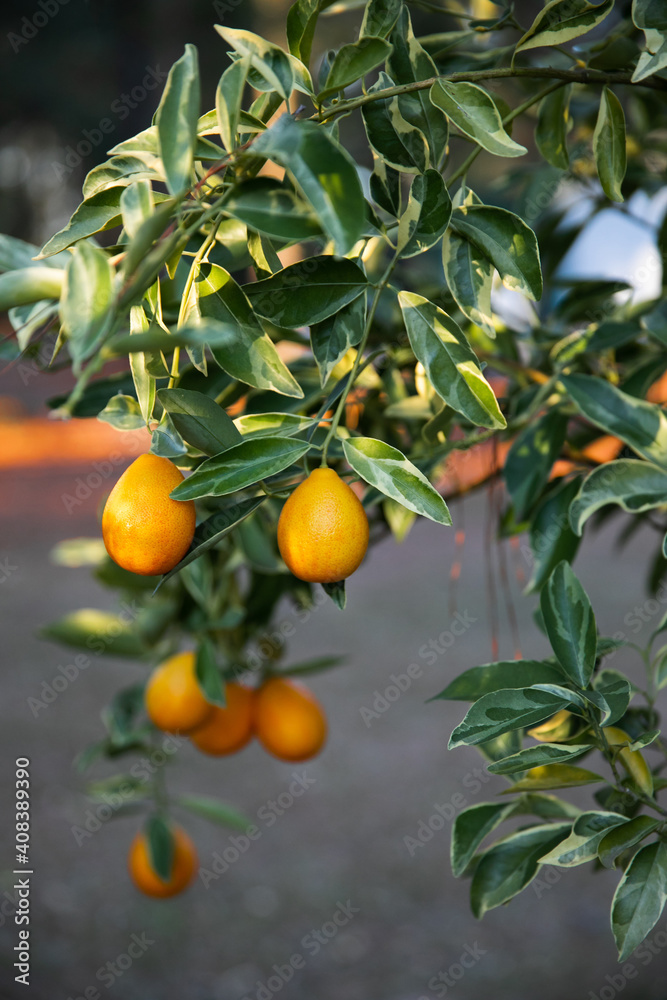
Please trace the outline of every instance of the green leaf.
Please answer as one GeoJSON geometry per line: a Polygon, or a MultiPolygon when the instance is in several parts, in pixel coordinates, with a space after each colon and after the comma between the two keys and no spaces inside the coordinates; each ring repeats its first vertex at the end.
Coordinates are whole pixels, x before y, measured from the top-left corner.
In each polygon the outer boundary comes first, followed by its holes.
{"type": "Polygon", "coordinates": [[[100,164],[91,170],[84,181],[82,192],[85,199],[89,199],[96,194],[104,190],[118,186],[123,188],[141,180],[154,180],[164,181],[159,157],[148,154],[142,157],[132,156],[118,156],[100,164]]]}
{"type": "Polygon", "coordinates": [[[148,820],[146,826],[146,834],[148,841],[149,854],[151,866],[158,876],[166,883],[170,878],[173,870],[175,844],[172,830],[165,820],[159,815],[152,815],[148,820]]]}
{"type": "Polygon", "coordinates": [[[260,496],[234,503],[218,511],[196,527],[195,533],[191,549],[184,557],[179,564],[161,579],[159,586],[166,582],[204,553],[216,545],[239,524],[257,510],[268,497],[260,496]]]}
{"type": "Polygon", "coordinates": [[[556,763],[541,766],[528,771],[524,778],[516,782],[501,794],[513,794],[518,791],[530,792],[540,790],[576,787],[603,781],[602,776],[589,770],[571,765],[556,763]]]}
{"type": "Polygon", "coordinates": [[[593,681],[595,691],[603,697],[609,708],[609,714],[600,720],[602,725],[612,726],[622,718],[626,711],[631,699],[632,693],[629,681],[623,674],[611,669],[605,669],[597,673],[593,681]]]}
{"type": "Polygon", "coordinates": [[[110,399],[106,406],[98,415],[99,420],[107,423],[121,431],[130,431],[145,427],[145,421],[138,402],[134,397],[118,394],[110,399]]]}
{"type": "Polygon", "coordinates": [[[243,95],[246,83],[250,62],[247,56],[232,63],[223,73],[219,81],[216,93],[216,112],[219,131],[224,147],[230,152],[235,148],[243,95]]]}
{"type": "Polygon", "coordinates": [[[366,295],[361,295],[324,321],[310,325],[310,335],[312,350],[319,370],[321,385],[324,387],[337,363],[343,358],[350,348],[359,344],[363,334],[366,317],[366,295]]]}
{"type": "Polygon", "coordinates": [[[451,122],[463,133],[478,143],[481,147],[497,156],[514,157],[523,155],[528,151],[525,147],[515,142],[506,132],[496,104],[483,88],[468,82],[453,83],[440,79],[434,83],[429,93],[431,102],[445,113],[451,122]]]}
{"type": "Polygon", "coordinates": [[[288,55],[282,49],[250,31],[229,28],[215,24],[215,29],[230,46],[242,57],[248,57],[252,67],[263,79],[271,90],[275,90],[283,100],[288,101],[294,83],[292,65],[288,55]]]}
{"type": "Polygon", "coordinates": [[[630,513],[638,513],[663,505],[667,496],[667,472],[657,468],[649,462],[630,459],[620,459],[603,465],[593,470],[584,481],[570,507],[570,518],[573,529],[577,534],[581,535],[585,522],[599,509],[608,504],[616,504],[630,513]]]}
{"type": "Polygon", "coordinates": [[[593,424],[624,441],[635,452],[661,468],[667,470],[667,417],[659,406],[629,396],[602,378],[580,374],[561,376],[561,382],[580,413],[593,424]]]}
{"type": "Polygon", "coordinates": [[[329,5],[326,1],[320,4],[320,0],[297,0],[289,9],[286,22],[286,33],[290,53],[307,65],[309,64],[314,34],[320,9],[329,5]]]}
{"type": "MultiPolygon", "coordinates": [[[[414,36],[408,7],[404,5],[396,25],[391,35],[392,52],[387,62],[388,81],[384,86],[400,85],[420,82],[438,76],[438,70],[433,60],[414,36]]],[[[399,96],[391,102],[401,119],[423,136],[427,147],[427,161],[423,166],[437,166],[446,149],[448,140],[448,125],[446,116],[431,101],[427,90],[422,89],[399,96]]]]}
{"type": "Polygon", "coordinates": [[[450,227],[444,235],[442,246],[444,272],[448,287],[459,308],[468,319],[479,326],[490,338],[495,338],[496,334],[491,305],[491,294],[494,271],[493,265],[485,254],[481,253],[473,243],[455,234],[450,227]]]}
{"type": "Polygon", "coordinates": [[[661,841],[644,847],[635,855],[624,874],[614,896],[611,911],[612,928],[619,952],[619,962],[627,959],[655,925],[662,913],[667,897],[667,845],[661,841]]]}
{"type": "Polygon", "coordinates": [[[323,656],[284,667],[279,672],[281,676],[302,676],[308,674],[318,673],[339,665],[344,661],[344,657],[336,656],[323,656]]]}
{"type": "Polygon", "coordinates": [[[625,816],[612,812],[589,811],[583,813],[574,821],[570,835],[555,848],[540,859],[540,863],[554,865],[567,868],[574,867],[592,860],[597,857],[599,843],[609,831],[618,826],[625,823],[625,816]]]}
{"type": "Polygon", "coordinates": [[[478,361],[461,329],[445,312],[423,297],[413,293],[400,291],[399,302],[413,351],[424,367],[433,386],[438,393],[451,407],[465,416],[475,425],[490,428],[504,428],[506,423],[491,387],[482,374],[478,361]]]}
{"type": "Polygon", "coordinates": [[[621,189],[626,170],[626,134],[624,113],[621,103],[614,93],[606,85],[602,92],[597,120],[593,138],[593,147],[599,179],[604,192],[610,200],[620,202],[624,200],[621,189]]]}
{"type": "Polygon", "coordinates": [[[136,180],[123,190],[120,201],[124,229],[130,239],[134,237],[144,221],[151,216],[154,210],[153,192],[150,182],[146,180],[136,180]]]}
{"type": "Polygon", "coordinates": [[[559,763],[579,757],[593,749],[590,745],[567,745],[547,743],[542,743],[539,745],[526,748],[515,754],[489,764],[487,768],[489,772],[496,774],[511,774],[547,764],[559,763]]]}
{"type": "Polygon", "coordinates": [[[504,478],[514,506],[516,519],[522,520],[541,495],[555,461],[563,445],[567,423],[566,417],[557,409],[551,409],[526,427],[515,439],[506,458],[504,469],[504,478]]]}
{"type": "Polygon", "coordinates": [[[614,868],[619,857],[627,850],[640,842],[660,826],[660,820],[646,815],[642,815],[618,825],[603,836],[598,845],[598,856],[602,864],[608,868],[614,868]]]}
{"type": "Polygon", "coordinates": [[[359,41],[347,44],[338,50],[331,66],[324,86],[318,96],[319,101],[345,88],[363,77],[372,70],[384,62],[391,51],[391,47],[387,41],[378,37],[362,37],[359,41]]]}
{"type": "MultiPolygon", "coordinates": [[[[0,234],[0,272],[20,270],[26,268],[38,267],[42,266],[40,261],[34,259],[40,252],[37,246],[20,239],[4,234],[0,234]]],[[[64,254],[62,259],[58,261],[51,259],[46,260],[46,266],[56,268],[64,268],[68,259],[64,254]]]]}
{"type": "Polygon", "coordinates": [[[561,665],[573,682],[582,688],[587,686],[595,666],[597,643],[597,633],[595,620],[588,596],[569,565],[563,561],[556,566],[541,593],[540,605],[549,640],[561,665]]]}
{"type": "Polygon", "coordinates": [[[225,203],[224,211],[253,229],[274,238],[285,240],[305,240],[321,237],[321,229],[310,205],[283,184],[272,178],[258,177],[234,188],[225,203]]]}
{"type": "Polygon", "coordinates": [[[475,870],[471,886],[471,904],[474,915],[479,920],[486,911],[505,903],[525,888],[537,874],[539,867],[539,858],[547,851],[552,850],[570,831],[570,823],[560,823],[535,826],[512,834],[495,844],[483,854],[475,870]]]}
{"type": "Polygon", "coordinates": [[[82,649],[94,655],[111,655],[115,656],[142,657],[146,651],[142,642],[130,623],[121,616],[105,611],[89,608],[82,608],[43,628],[40,633],[46,638],[70,646],[82,649]]]}
{"type": "Polygon", "coordinates": [[[509,688],[526,688],[536,684],[551,683],[558,684],[563,682],[563,673],[556,665],[542,661],[526,660],[513,660],[497,662],[470,668],[456,678],[439,694],[432,699],[474,701],[486,694],[509,688]]]}
{"type": "MultiPolygon", "coordinates": [[[[156,387],[156,381],[149,369],[152,358],[147,358],[145,352],[130,352],[129,359],[133,381],[143,421],[148,424],[152,416],[155,401],[156,387]]],[[[132,306],[130,312],[130,329],[131,335],[142,335],[148,330],[148,321],[142,306],[132,306]]],[[[164,361],[160,358],[162,365],[164,361]]]]}
{"type": "Polygon", "coordinates": [[[210,797],[196,795],[198,796],[177,796],[176,801],[179,806],[194,814],[221,825],[244,831],[251,825],[249,820],[240,812],[232,806],[210,797]]]}
{"type": "Polygon", "coordinates": [[[506,287],[523,292],[528,297],[535,300],[540,299],[542,292],[542,276],[538,244],[533,230],[515,214],[504,209],[478,204],[470,204],[456,208],[452,214],[451,224],[456,233],[469,239],[494,265],[506,287]]]}
{"type": "Polygon", "coordinates": [[[531,520],[530,529],[530,545],[533,561],[531,576],[526,588],[527,593],[539,591],[558,563],[563,560],[571,564],[576,554],[580,540],[572,530],[569,520],[569,512],[570,506],[581,484],[578,477],[568,481],[561,481],[538,507],[531,520]]]}
{"type": "Polygon", "coordinates": [[[397,251],[402,258],[412,257],[429,249],[440,240],[448,226],[452,209],[449,193],[439,172],[429,168],[424,174],[418,175],[413,179],[410,189],[407,206],[400,219],[398,232],[397,251]]]}
{"type": "Polygon", "coordinates": [[[39,255],[39,259],[55,255],[73,244],[94,234],[114,227],[121,222],[120,200],[124,187],[115,187],[103,191],[82,202],[72,216],[66,227],[54,235],[45,245],[39,255]]]}
{"type": "Polygon", "coordinates": [[[395,25],[401,11],[402,4],[401,0],[370,0],[365,6],[364,14],[360,30],[360,38],[371,36],[385,38],[390,34],[395,25]]]}
{"type": "Polygon", "coordinates": [[[451,525],[451,518],[445,502],[428,480],[401,452],[382,441],[366,437],[356,437],[343,440],[343,448],[347,462],[365,481],[385,495],[397,501],[409,509],[441,524],[451,525]]]}
{"type": "MultiPolygon", "coordinates": [[[[429,164],[429,150],[425,136],[421,130],[406,120],[401,112],[398,98],[371,101],[363,105],[361,109],[367,136],[370,146],[380,159],[401,172],[414,173],[423,173],[429,164]]],[[[369,94],[392,87],[395,82],[381,71],[375,84],[368,89],[369,94]]],[[[440,115],[446,120],[438,109],[432,109],[440,115]]]]}
{"type": "Polygon", "coordinates": [[[561,45],[588,32],[602,22],[613,8],[614,0],[605,0],[601,3],[596,4],[583,0],[551,0],[537,16],[528,30],[516,44],[515,53],[536,47],[561,45]]]}
{"type": "Polygon", "coordinates": [[[240,442],[241,436],[234,423],[224,410],[213,399],[198,391],[175,388],[159,390],[158,397],[161,404],[170,415],[175,427],[189,444],[208,455],[216,455],[240,442]]]}
{"type": "Polygon", "coordinates": [[[367,289],[367,279],[360,267],[351,260],[339,259],[329,256],[315,256],[287,267],[270,278],[244,286],[243,290],[256,312],[278,326],[293,328],[309,325],[323,321],[354,300],[367,289]]]}
{"type": "Polygon", "coordinates": [[[66,270],[60,309],[61,320],[68,334],[70,354],[75,362],[79,363],[89,357],[100,345],[109,331],[113,318],[113,273],[105,253],[88,242],[81,242],[76,246],[66,270]]]}
{"type": "Polygon", "coordinates": [[[479,846],[488,834],[498,827],[505,819],[512,815],[514,808],[514,803],[489,802],[476,804],[465,809],[456,815],[452,827],[450,854],[452,872],[455,877],[460,877],[465,871],[479,846]]]}
{"type": "Polygon", "coordinates": [[[567,147],[567,137],[569,117],[569,108],[572,86],[568,85],[562,87],[548,95],[541,101],[535,131],[535,142],[541,154],[548,163],[558,169],[566,171],[569,167],[569,155],[567,147]]]}
{"type": "Polygon", "coordinates": [[[345,255],[352,249],[364,230],[365,216],[365,202],[355,163],[344,148],[332,138],[323,127],[309,121],[296,121],[291,115],[283,115],[276,123],[257,138],[253,146],[254,153],[264,156],[285,167],[312,206],[323,230],[335,244],[336,254],[345,255]]]}
{"type": "Polygon", "coordinates": [[[544,720],[571,704],[571,699],[559,696],[551,692],[532,687],[520,689],[504,689],[491,692],[478,699],[471,707],[463,720],[453,732],[449,742],[450,750],[462,745],[474,745],[487,741],[507,732],[533,725],[544,720]]]}
{"type": "Polygon", "coordinates": [[[331,583],[326,583],[322,584],[323,589],[333,602],[337,606],[339,610],[344,610],[346,606],[346,596],[345,581],[342,580],[331,583]]]}
{"type": "Polygon", "coordinates": [[[208,459],[184,482],[179,485],[170,495],[173,499],[180,500],[196,499],[205,496],[222,496],[249,487],[270,476],[277,474],[299,460],[309,449],[309,443],[277,436],[243,441],[215,458],[208,459]]]}
{"type": "Polygon", "coordinates": [[[200,688],[207,701],[219,706],[224,707],[226,703],[225,690],[217,661],[215,647],[210,639],[203,639],[198,646],[196,656],[196,677],[200,688]]]}
{"type": "Polygon", "coordinates": [[[311,418],[297,414],[278,412],[260,412],[247,414],[237,418],[233,422],[240,433],[245,439],[254,438],[271,437],[277,435],[284,437],[293,436],[311,427],[318,422],[316,418],[311,418]]]}
{"type": "Polygon", "coordinates": [[[156,121],[161,159],[164,166],[168,191],[175,196],[182,194],[191,185],[200,101],[200,89],[197,50],[193,45],[187,44],[183,56],[172,65],[156,116],[156,121]]]}
{"type": "Polygon", "coordinates": [[[260,324],[244,292],[274,279],[268,279],[242,289],[223,267],[213,264],[202,264],[195,279],[194,287],[198,312],[207,325],[212,323],[216,339],[210,342],[213,356],[222,369],[234,378],[256,387],[272,390],[296,398],[304,396],[302,390],[279,356],[275,346],[260,324]]]}
{"type": "Polygon", "coordinates": [[[45,299],[60,299],[65,281],[65,271],[53,269],[46,267],[31,267],[4,273],[0,276],[0,312],[41,301],[45,299]]]}

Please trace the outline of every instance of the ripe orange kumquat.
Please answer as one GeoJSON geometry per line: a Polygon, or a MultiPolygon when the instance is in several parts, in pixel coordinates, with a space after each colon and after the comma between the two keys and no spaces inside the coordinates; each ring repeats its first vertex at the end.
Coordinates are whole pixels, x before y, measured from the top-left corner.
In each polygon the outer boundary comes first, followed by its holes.
{"type": "Polygon", "coordinates": [[[281,555],[291,572],[298,578],[308,582],[333,583],[347,578],[360,566],[368,547],[369,527],[365,510],[355,493],[331,468],[319,468],[312,471],[306,480],[298,486],[285,503],[279,519],[277,537],[281,555]]]}
{"type": "Polygon", "coordinates": [[[255,694],[254,719],[255,734],[266,750],[280,759],[292,762],[304,761],[313,757],[321,750],[327,735],[327,721],[321,705],[307,688],[291,679],[274,677],[266,681],[255,694]]]}
{"type": "Polygon", "coordinates": [[[190,739],[197,748],[203,752],[215,756],[220,756],[237,752],[249,742],[253,734],[253,710],[255,693],[251,688],[235,683],[227,683],[225,691],[226,705],[222,707],[215,705],[203,724],[190,732],[190,739]]]}
{"type": "Polygon", "coordinates": [[[138,832],[131,844],[128,857],[128,866],[131,878],[137,888],[146,895],[159,898],[166,898],[180,893],[189,885],[193,878],[198,865],[198,859],[196,849],[189,835],[180,827],[174,826],[172,830],[174,841],[172,869],[169,879],[165,881],[158,875],[152,864],[148,839],[143,831],[138,832]]]}
{"type": "Polygon", "coordinates": [[[174,501],[169,495],[184,479],[182,473],[167,459],[148,453],[137,458],[120,477],[107,499],[102,518],[102,529],[105,547],[112,559],[123,568],[140,575],[159,575],[167,572],[178,564],[190,547],[195,532],[196,514],[194,501],[174,501]]]}
{"type": "Polygon", "coordinates": [[[214,707],[205,697],[198,683],[195,671],[196,660],[194,652],[186,651],[174,655],[154,670],[147,683],[145,695],[146,710],[151,720],[158,728],[168,732],[188,732],[204,723],[214,707]]]}

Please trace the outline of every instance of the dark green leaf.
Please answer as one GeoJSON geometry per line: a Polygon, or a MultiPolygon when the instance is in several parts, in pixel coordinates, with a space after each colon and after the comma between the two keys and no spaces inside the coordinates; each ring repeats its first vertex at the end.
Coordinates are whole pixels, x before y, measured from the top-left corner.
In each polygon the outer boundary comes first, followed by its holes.
{"type": "Polygon", "coordinates": [[[184,482],[170,494],[173,499],[182,500],[196,499],[205,496],[222,496],[251,486],[268,477],[277,474],[299,460],[309,449],[310,445],[306,442],[280,437],[245,440],[229,449],[219,456],[206,461],[184,482]]]}
{"type": "Polygon", "coordinates": [[[317,97],[321,100],[345,88],[363,77],[372,70],[384,62],[391,51],[391,46],[384,39],[377,37],[362,37],[359,41],[345,45],[337,52],[328,74],[325,85],[317,97]]]}
{"type": "Polygon", "coordinates": [[[179,195],[191,185],[200,99],[200,92],[197,50],[193,45],[187,44],[183,56],[172,65],[156,116],[156,121],[161,159],[164,166],[168,190],[173,196],[179,195]]]}
{"type": "Polygon", "coordinates": [[[169,881],[173,870],[175,844],[173,834],[170,827],[160,815],[153,815],[148,820],[146,826],[146,834],[148,841],[149,854],[151,866],[158,876],[165,882],[169,881]]]}
{"type": "Polygon", "coordinates": [[[530,424],[515,438],[506,459],[504,469],[504,478],[513,502],[516,518],[520,520],[524,518],[535,503],[540,498],[554,462],[558,456],[563,445],[567,423],[565,416],[558,409],[552,409],[530,424]]]}
{"type": "Polygon", "coordinates": [[[593,146],[599,179],[605,193],[610,200],[620,202],[624,201],[621,189],[626,170],[626,139],[625,120],[622,105],[614,93],[606,85],[602,92],[598,116],[593,138],[593,146]]]}
{"type": "Polygon", "coordinates": [[[491,294],[494,271],[493,264],[474,244],[449,229],[444,236],[442,246],[444,270],[448,288],[462,312],[470,321],[478,325],[490,338],[495,338],[496,333],[491,306],[491,294]]]}
{"type": "Polygon", "coordinates": [[[617,826],[603,836],[598,845],[598,856],[602,864],[608,868],[614,868],[618,859],[625,851],[634,846],[656,830],[660,824],[660,820],[644,815],[640,815],[617,826]]]}
{"type": "Polygon", "coordinates": [[[367,287],[366,276],[356,263],[346,259],[339,259],[329,256],[316,256],[287,267],[270,278],[244,286],[243,290],[258,314],[267,318],[279,326],[293,328],[321,322],[361,295],[367,287]]]}
{"type": "Polygon", "coordinates": [[[574,821],[570,835],[549,853],[543,856],[539,861],[543,864],[548,864],[567,868],[577,866],[595,859],[597,855],[599,843],[609,831],[625,822],[625,817],[617,813],[609,812],[590,811],[583,813],[574,821]]]}
{"type": "MultiPolygon", "coordinates": [[[[420,130],[405,119],[401,113],[398,98],[373,101],[362,106],[362,115],[369,143],[371,147],[381,160],[400,171],[410,173],[423,173],[429,163],[429,151],[426,138],[420,130]]],[[[380,73],[377,81],[368,91],[369,95],[392,86],[394,81],[384,73],[380,73]]],[[[440,111],[432,106],[435,113],[446,120],[440,111]]]]}
{"type": "Polygon", "coordinates": [[[246,83],[250,61],[247,56],[232,63],[224,72],[220,78],[216,92],[216,110],[218,126],[222,141],[226,149],[230,152],[235,148],[243,95],[246,83]]]}
{"type": "Polygon", "coordinates": [[[390,34],[400,14],[402,5],[401,0],[369,0],[365,7],[360,33],[360,38],[371,36],[385,38],[390,34]]]}
{"type": "Polygon", "coordinates": [[[196,677],[200,688],[206,699],[213,704],[224,707],[226,703],[225,696],[225,690],[217,660],[215,647],[210,639],[203,639],[198,645],[196,657],[196,677]]]}
{"type": "Polygon", "coordinates": [[[413,351],[424,367],[433,386],[441,397],[454,409],[465,416],[475,425],[492,428],[502,428],[507,426],[492,389],[484,377],[476,357],[461,329],[445,312],[423,297],[413,293],[401,291],[398,297],[413,351]]]}
{"type": "Polygon", "coordinates": [[[514,803],[489,802],[473,805],[458,813],[454,820],[452,828],[450,856],[453,876],[458,877],[464,873],[479,846],[488,834],[498,827],[502,821],[512,815],[514,803]]]}
{"type": "Polygon", "coordinates": [[[132,625],[121,616],[105,611],[89,608],[82,608],[67,615],[42,629],[41,633],[45,638],[98,655],[128,656],[136,658],[144,655],[145,649],[143,644],[132,625]]]}
{"type": "Polygon", "coordinates": [[[434,698],[452,700],[475,701],[483,695],[509,688],[527,688],[534,684],[551,683],[558,684],[563,682],[563,673],[556,665],[541,661],[527,660],[514,660],[497,662],[470,668],[456,678],[439,694],[434,698]]]}
{"type": "Polygon", "coordinates": [[[621,459],[603,465],[592,471],[582,484],[577,495],[571,504],[570,517],[573,529],[577,534],[581,534],[584,524],[595,511],[608,504],[617,504],[629,513],[637,513],[664,505],[667,494],[667,472],[657,468],[649,462],[629,459],[621,459]]]}
{"type": "Polygon", "coordinates": [[[279,356],[275,346],[262,327],[244,293],[274,280],[268,279],[242,289],[223,268],[213,264],[202,264],[194,284],[197,308],[202,318],[215,326],[215,341],[211,342],[212,352],[220,367],[233,377],[258,388],[269,389],[290,396],[301,397],[304,393],[279,356]]]}
{"type": "Polygon", "coordinates": [[[283,100],[288,101],[293,87],[293,71],[289,57],[283,50],[250,31],[229,28],[216,24],[215,29],[230,46],[242,57],[248,57],[252,67],[268,85],[268,89],[275,90],[283,100]]]}
{"type": "Polygon", "coordinates": [[[631,397],[601,378],[582,374],[574,374],[561,377],[562,383],[580,413],[595,425],[624,441],[634,451],[667,471],[667,417],[659,406],[631,397]]]}
{"type": "Polygon", "coordinates": [[[322,322],[311,325],[310,332],[312,350],[319,369],[321,385],[325,385],[337,363],[343,358],[350,348],[356,346],[362,338],[366,316],[366,296],[363,294],[322,322]]]}
{"type": "Polygon", "coordinates": [[[571,85],[561,87],[545,97],[540,104],[537,124],[535,130],[535,142],[541,154],[548,163],[560,170],[567,170],[569,166],[569,156],[567,146],[567,137],[569,117],[569,107],[571,92],[571,85]]]}
{"type": "Polygon", "coordinates": [[[159,390],[158,397],[160,402],[169,414],[177,430],[189,444],[208,455],[216,455],[241,441],[241,436],[232,420],[214,400],[200,392],[176,388],[159,390]]]}
{"type": "Polygon", "coordinates": [[[569,511],[570,505],[580,486],[580,478],[575,478],[569,481],[561,481],[539,506],[532,517],[530,528],[530,545],[532,556],[532,573],[526,588],[527,593],[539,591],[557,564],[563,560],[571,563],[575,557],[580,541],[577,535],[573,532],[569,522],[569,511]]]}
{"type": "Polygon", "coordinates": [[[563,823],[536,826],[514,833],[495,844],[483,854],[475,870],[471,887],[471,904],[474,915],[479,920],[486,911],[506,902],[525,888],[537,874],[539,867],[539,858],[558,844],[570,831],[570,823],[563,823]]]}
{"type": "Polygon", "coordinates": [[[349,154],[320,126],[308,121],[296,121],[291,115],[283,115],[277,122],[258,137],[254,144],[253,151],[278,163],[288,170],[313,208],[323,230],[334,243],[337,254],[344,255],[350,251],[363,232],[365,217],[363,193],[355,164],[349,154]]]}
{"type": "Polygon", "coordinates": [[[120,394],[111,398],[104,409],[98,415],[98,419],[122,431],[130,431],[144,427],[145,423],[138,401],[133,397],[120,394]]]}
{"type": "Polygon", "coordinates": [[[321,229],[310,205],[296,196],[294,192],[273,178],[259,177],[244,183],[235,188],[225,203],[224,211],[243,222],[249,227],[267,235],[282,240],[291,240],[314,239],[321,235],[321,229]]]}
{"type": "Polygon", "coordinates": [[[121,222],[120,200],[124,187],[115,187],[101,192],[82,202],[72,216],[66,227],[54,235],[44,246],[39,256],[41,258],[52,256],[64,250],[76,242],[94,234],[112,228],[121,222]]]}
{"type": "Polygon", "coordinates": [[[627,959],[655,925],[662,913],[667,897],[667,845],[661,841],[644,847],[635,855],[623,876],[614,896],[611,912],[611,923],[619,953],[619,962],[627,959]]]}
{"type": "Polygon", "coordinates": [[[531,299],[540,299],[542,292],[542,277],[539,250],[534,232],[520,217],[504,209],[478,204],[471,204],[456,208],[452,214],[451,224],[455,231],[469,240],[494,264],[507,288],[521,291],[531,299]]]}
{"type": "Polygon", "coordinates": [[[542,591],[540,604],[549,640],[561,665],[573,682],[583,688],[587,686],[595,666],[597,643],[597,636],[595,618],[587,595],[568,563],[563,561],[557,565],[542,591]]]}
{"type": "Polygon", "coordinates": [[[113,317],[112,309],[113,297],[113,273],[105,253],[88,242],[81,242],[76,247],[66,270],[60,309],[61,319],[68,335],[70,352],[75,362],[80,362],[89,357],[103,341],[110,328],[113,317]]]}
{"type": "Polygon", "coordinates": [[[429,249],[439,241],[447,228],[451,215],[452,208],[449,193],[441,176],[436,170],[429,169],[424,173],[415,177],[411,184],[407,206],[400,219],[398,232],[397,249],[402,258],[412,257],[429,249]]]}
{"type": "Polygon", "coordinates": [[[178,805],[192,813],[219,824],[244,831],[251,825],[249,820],[240,812],[233,807],[210,797],[199,796],[179,796],[175,799],[178,805]]]}
{"type": "Polygon", "coordinates": [[[475,745],[494,738],[503,733],[533,725],[544,720],[570,705],[572,700],[538,688],[529,687],[522,689],[506,689],[494,691],[482,696],[472,705],[461,724],[453,732],[449,742],[450,749],[463,745],[475,745]]]}
{"type": "Polygon", "coordinates": [[[344,610],[346,606],[346,596],[345,581],[344,580],[331,583],[326,583],[322,584],[324,591],[338,608],[340,610],[344,610]]]}

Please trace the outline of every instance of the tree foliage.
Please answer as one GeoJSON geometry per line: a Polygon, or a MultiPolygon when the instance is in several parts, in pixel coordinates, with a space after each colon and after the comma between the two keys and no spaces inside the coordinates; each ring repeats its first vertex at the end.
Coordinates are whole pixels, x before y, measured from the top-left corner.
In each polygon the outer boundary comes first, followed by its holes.
{"type": "MultiPolygon", "coordinates": [[[[64,643],[159,662],[186,641],[197,647],[199,682],[212,701],[221,699],[221,679],[314,671],[334,665],[327,659],[289,667],[260,646],[283,597],[308,608],[314,589],[291,576],[277,554],[274,531],[282,503],[310,466],[323,460],[360,483],[376,539],[388,528],[401,540],[418,514],[449,526],[449,510],[435,487],[448,457],[494,438],[510,443],[503,473],[508,499],[500,530],[509,536],[527,531],[534,564],[527,590],[540,596],[540,623],[552,650],[541,661],[499,662],[469,669],[437,696],[472,702],[449,746],[475,745],[509,785],[497,801],[472,805],[456,818],[452,841],[453,873],[470,876],[475,915],[509,901],[549,864],[567,868],[592,861],[623,872],[612,906],[612,928],[624,960],[657,922],[666,899],[665,808],[658,801],[667,749],[660,736],[655,697],[667,680],[665,647],[651,651],[666,622],[657,622],[647,647],[638,650],[648,671],[643,692],[604,662],[623,642],[599,636],[589,599],[571,567],[583,531],[621,510],[665,533],[667,422],[659,397],[647,393],[667,369],[667,323],[661,296],[624,294],[646,278],[632,274],[630,282],[563,280],[558,267],[587,220],[570,219],[568,193],[586,197],[588,217],[663,185],[667,26],[660,4],[551,0],[528,26],[519,24],[510,6],[495,4],[496,16],[477,20],[457,5],[439,16],[437,33],[416,36],[410,14],[425,4],[368,0],[356,36],[315,63],[310,54],[331,6],[324,0],[297,0],[287,17],[287,50],[245,30],[216,26],[229,59],[210,111],[201,114],[197,52],[191,44],[173,66],[152,124],[114,149],[85,179],[82,204],[42,249],[0,237],[0,308],[8,311],[17,339],[4,353],[37,352],[47,332],[57,333],[53,356],[68,357],[77,380],[72,393],[55,404],[59,417],[97,416],[122,431],[148,426],[154,451],[191,473],[173,496],[198,501],[198,526],[191,552],[161,581],[133,577],[90,548],[79,557],[95,564],[96,578],[130,596],[137,613],[120,627],[99,612],[74,612],[47,632],[64,643]],[[484,201],[468,182],[470,169],[480,153],[502,179],[497,198],[484,201]],[[527,320],[520,328],[497,306],[499,285],[524,297],[527,320]],[[557,793],[591,784],[596,807],[582,813],[557,793]],[[484,847],[501,823],[520,816],[520,828],[484,847]],[[129,376],[120,383],[104,366],[127,357],[129,376]]],[[[144,751],[155,737],[142,714],[141,688],[121,691],[105,713],[106,737],[82,756],[82,763],[144,751]]],[[[180,803],[224,823],[240,823],[231,806],[185,799],[180,803]]],[[[662,537],[649,575],[655,588],[667,564],[662,537]]],[[[154,793],[163,806],[164,791],[132,787],[127,806],[154,793]]],[[[148,832],[162,857],[166,826],[153,823],[148,832]]],[[[344,585],[325,588],[340,608],[345,604],[344,585]]],[[[656,237],[661,255],[667,242],[663,226],[656,237]]]]}

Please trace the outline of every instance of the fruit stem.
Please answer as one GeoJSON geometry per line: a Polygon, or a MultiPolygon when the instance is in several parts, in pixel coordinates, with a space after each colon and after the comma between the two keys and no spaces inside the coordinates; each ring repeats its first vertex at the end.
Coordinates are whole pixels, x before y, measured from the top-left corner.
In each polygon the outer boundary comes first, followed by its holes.
{"type": "Polygon", "coordinates": [[[375,314],[381,295],[387,284],[398,259],[398,255],[394,255],[381,278],[375,285],[375,293],[368,313],[362,338],[346,385],[341,395],[333,418],[322,447],[321,468],[327,468],[327,457],[329,445],[336,432],[343,414],[348,395],[355,381],[358,374],[364,350],[366,346],[375,314]]]}

